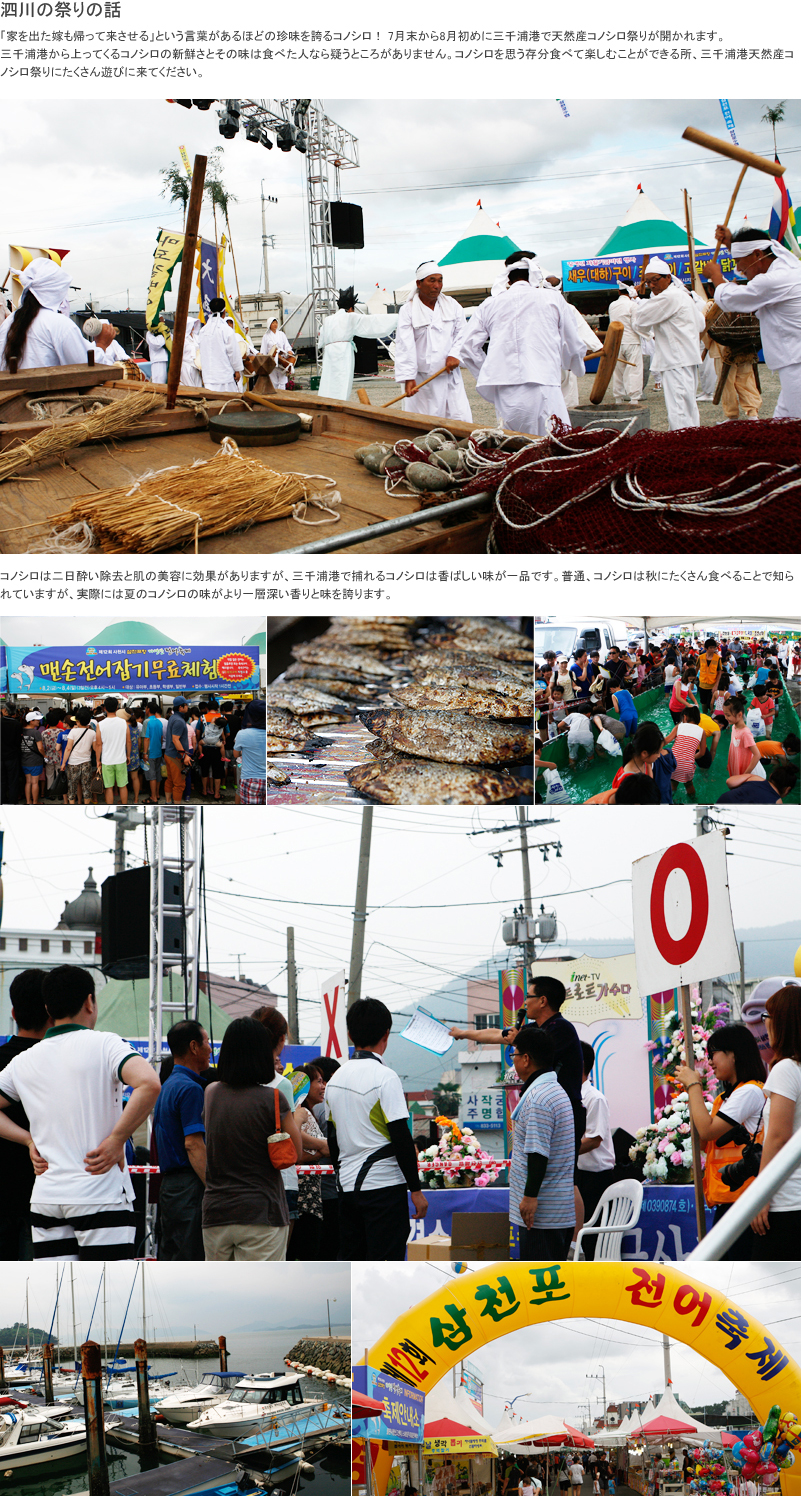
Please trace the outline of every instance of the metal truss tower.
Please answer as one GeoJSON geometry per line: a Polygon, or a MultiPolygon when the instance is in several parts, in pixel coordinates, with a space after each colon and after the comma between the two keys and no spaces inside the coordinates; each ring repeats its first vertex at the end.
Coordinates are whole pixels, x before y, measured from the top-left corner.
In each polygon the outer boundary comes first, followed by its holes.
{"type": "Polygon", "coordinates": [[[336,310],[337,290],[334,246],[331,241],[330,202],[340,193],[339,172],[359,166],[358,139],[326,115],[321,100],[298,101],[240,100],[242,128],[254,121],[264,130],[275,131],[287,123],[306,132],[306,186],[309,238],[312,314],[316,342],[323,318],[336,310]],[[297,104],[308,105],[300,110],[297,104]]]}
{"type": "Polygon", "coordinates": [[[181,1018],[197,1018],[199,990],[200,890],[202,854],[202,830],[201,807],[164,805],[155,809],[152,818],[153,849],[150,868],[149,1023],[148,1059],[158,1068],[162,1058],[165,1031],[181,1018]],[[179,974],[182,997],[174,996],[173,974],[179,974]]]}

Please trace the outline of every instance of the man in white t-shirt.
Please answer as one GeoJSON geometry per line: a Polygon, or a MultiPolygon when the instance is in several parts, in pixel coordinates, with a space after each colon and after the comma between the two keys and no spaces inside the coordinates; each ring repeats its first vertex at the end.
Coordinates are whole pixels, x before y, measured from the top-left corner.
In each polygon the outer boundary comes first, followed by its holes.
{"type": "Polygon", "coordinates": [[[96,754],[98,765],[102,771],[106,804],[112,805],[114,801],[114,787],[119,786],[120,803],[125,804],[128,798],[128,762],[131,752],[130,731],[127,721],[116,715],[120,705],[118,698],[109,697],[104,700],[105,717],[98,723],[98,738],[96,744],[96,754]]]}
{"type": "Polygon", "coordinates": [[[326,1085],[325,1099],[330,1157],[336,1171],[340,1195],[340,1249],[343,1260],[404,1260],[409,1232],[408,1189],[411,1193],[415,1219],[424,1219],[428,1206],[419,1177],[416,1152],[408,1125],[408,1108],[399,1076],[381,1061],[389,1039],[393,1016],[386,1006],[376,999],[359,999],[347,1013],[348,1032],[355,1049],[354,1058],[343,1064],[326,1085]]]}
{"type": "Polygon", "coordinates": [[[12,1059],[0,1075],[0,1135],[29,1148],[36,1176],[31,1199],[33,1257],[59,1261],[126,1260],[134,1255],[133,1189],[125,1158],[125,1144],[153,1108],[161,1086],[148,1061],[133,1052],[129,1043],[113,1033],[95,1031],[98,1015],[92,974],[77,966],[62,966],[49,971],[41,991],[52,1024],[39,1044],[12,1059]],[[7,1107],[20,1102],[29,1120],[29,1132],[15,1125],[6,1115],[7,1107]],[[130,1086],[133,1093],[123,1111],[123,1090],[130,1086]]]}
{"type": "MultiPolygon", "coordinates": [[[[615,1158],[608,1100],[604,1094],[593,1085],[589,1079],[595,1063],[595,1050],[587,1041],[581,1041],[583,1061],[583,1080],[581,1099],[586,1112],[586,1121],[577,1161],[577,1185],[583,1201],[585,1222],[589,1222],[605,1190],[615,1179],[615,1158]]],[[[597,1237],[584,1238],[582,1249],[587,1260],[594,1260],[597,1237]]]]}

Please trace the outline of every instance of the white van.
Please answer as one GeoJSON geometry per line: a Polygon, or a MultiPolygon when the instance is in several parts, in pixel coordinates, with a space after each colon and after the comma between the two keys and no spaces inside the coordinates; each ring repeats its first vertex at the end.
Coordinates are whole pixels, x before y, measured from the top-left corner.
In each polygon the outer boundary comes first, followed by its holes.
{"type": "Polygon", "coordinates": [[[598,649],[601,663],[605,661],[609,650],[613,645],[625,651],[628,646],[628,627],[622,620],[564,619],[553,619],[543,623],[536,623],[534,631],[534,650],[536,659],[541,660],[545,652],[550,650],[571,660],[578,649],[585,649],[589,652],[598,649]]]}

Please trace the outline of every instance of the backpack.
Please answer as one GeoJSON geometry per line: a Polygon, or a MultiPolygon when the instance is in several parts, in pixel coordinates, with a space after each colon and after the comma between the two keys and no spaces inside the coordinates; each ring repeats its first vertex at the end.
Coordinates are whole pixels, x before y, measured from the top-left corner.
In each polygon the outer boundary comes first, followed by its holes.
{"type": "Polygon", "coordinates": [[[205,723],[202,736],[204,744],[208,747],[214,748],[222,746],[224,739],[224,729],[220,718],[213,721],[205,723]]]}

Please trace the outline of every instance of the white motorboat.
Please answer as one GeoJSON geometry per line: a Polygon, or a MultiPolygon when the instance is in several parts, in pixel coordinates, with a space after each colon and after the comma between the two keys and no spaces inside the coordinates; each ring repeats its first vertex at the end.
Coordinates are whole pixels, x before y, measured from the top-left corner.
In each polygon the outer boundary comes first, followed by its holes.
{"type": "Polygon", "coordinates": [[[31,1468],[67,1462],[85,1453],[87,1435],[83,1419],[54,1419],[44,1410],[18,1406],[13,1409],[7,1405],[10,1400],[5,1400],[0,1410],[0,1464],[4,1472],[20,1472],[31,1468]]]}
{"type": "Polygon", "coordinates": [[[238,1439],[256,1432],[287,1411],[296,1414],[319,1407],[318,1402],[309,1402],[304,1398],[300,1376],[277,1373],[266,1373],[249,1376],[238,1382],[226,1400],[207,1409],[186,1426],[201,1433],[228,1439],[238,1439]]]}
{"type": "MultiPolygon", "coordinates": [[[[103,1378],[102,1394],[104,1407],[111,1410],[120,1411],[138,1406],[138,1387],[135,1375],[128,1373],[114,1373],[103,1378]]],[[[170,1381],[160,1377],[149,1378],[150,1399],[151,1407],[159,1405],[162,1398],[171,1392],[170,1381]]],[[[83,1380],[80,1376],[74,1395],[79,1404],[84,1404],[84,1387],[83,1380]]]]}
{"type": "Polygon", "coordinates": [[[209,1409],[229,1400],[234,1383],[242,1380],[242,1373],[224,1372],[205,1372],[198,1383],[174,1389],[158,1403],[158,1413],[172,1425],[185,1426],[209,1409]]]}

